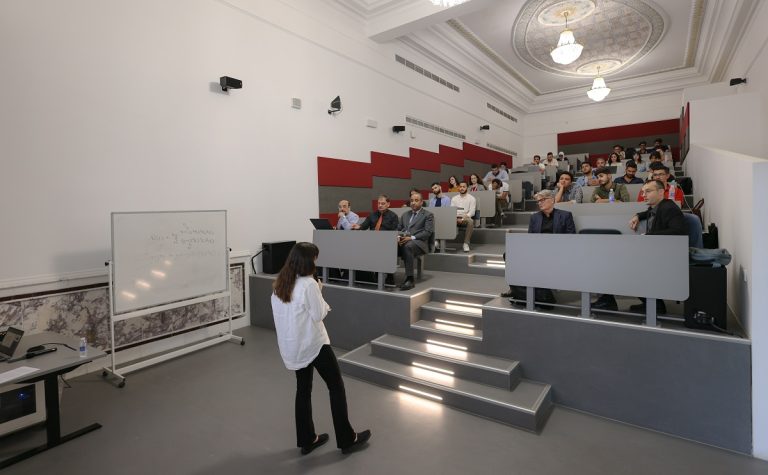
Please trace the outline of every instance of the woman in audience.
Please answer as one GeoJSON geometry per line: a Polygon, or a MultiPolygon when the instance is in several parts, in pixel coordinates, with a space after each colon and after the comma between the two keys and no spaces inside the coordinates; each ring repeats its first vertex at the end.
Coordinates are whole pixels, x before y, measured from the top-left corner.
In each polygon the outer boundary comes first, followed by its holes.
{"type": "Polygon", "coordinates": [[[614,152],[610,154],[609,159],[607,166],[616,166],[620,164],[620,158],[618,154],[614,152]]]}
{"type": "Polygon", "coordinates": [[[345,454],[362,447],[371,436],[370,429],[356,433],[349,422],[345,390],[339,367],[323,322],[330,309],[321,292],[321,283],[313,278],[316,271],[315,262],[319,253],[317,246],[307,242],[300,242],[293,247],[273,286],[271,302],[280,353],[287,369],[295,371],[297,383],[295,402],[295,416],[297,444],[304,456],[329,441],[328,433],[316,434],[312,418],[311,397],[313,374],[316,368],[329,390],[331,410],[337,446],[345,454]]]}
{"type": "Polygon", "coordinates": [[[647,164],[643,159],[642,161],[642,156],[639,152],[635,152],[633,156],[633,160],[637,166],[637,172],[646,172],[647,170],[647,164]]]}
{"type": "Polygon", "coordinates": [[[470,185],[468,191],[482,191],[486,189],[481,180],[477,174],[471,174],[470,177],[470,185]]]}
{"type": "Polygon", "coordinates": [[[450,176],[448,182],[448,192],[457,192],[459,191],[457,178],[454,176],[450,176]]]}

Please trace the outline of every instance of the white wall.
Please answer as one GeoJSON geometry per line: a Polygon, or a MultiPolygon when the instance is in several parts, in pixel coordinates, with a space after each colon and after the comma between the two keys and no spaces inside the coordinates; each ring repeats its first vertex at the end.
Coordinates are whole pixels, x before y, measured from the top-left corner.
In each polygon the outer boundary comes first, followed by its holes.
{"type": "Polygon", "coordinates": [[[522,160],[529,161],[534,154],[544,155],[549,151],[557,152],[557,134],[568,132],[679,118],[680,114],[681,92],[659,95],[612,102],[606,98],[606,102],[590,103],[578,108],[530,114],[525,117],[523,151],[522,160]]]}
{"type": "Polygon", "coordinates": [[[436,150],[440,143],[460,147],[460,141],[416,128],[416,139],[390,131],[409,114],[467,134],[469,143],[478,139],[520,150],[520,127],[486,109],[483,95],[457,79],[460,95],[394,62],[396,52],[451,80],[451,76],[401,44],[379,45],[366,38],[361,24],[342,13],[332,2],[292,0],[189,0],[106,2],[98,0],[46,1],[15,0],[0,3],[0,63],[6,73],[0,76],[2,171],[0,175],[0,211],[4,230],[0,256],[0,288],[105,272],[102,263],[109,255],[109,215],[110,211],[180,209],[228,209],[230,245],[235,252],[258,249],[263,241],[311,238],[308,217],[318,214],[316,156],[368,161],[370,150],[406,155],[410,146],[436,150]],[[243,79],[244,88],[224,95],[215,83],[222,74],[243,79]],[[333,118],[326,113],[330,100],[340,94],[345,111],[333,118]],[[304,100],[301,111],[289,107],[292,96],[304,100]],[[366,118],[378,119],[378,129],[364,127],[366,118]],[[492,123],[491,130],[479,136],[479,124],[492,123]]]}
{"type": "Polygon", "coordinates": [[[691,101],[690,142],[740,153],[756,157],[768,157],[764,144],[765,128],[766,124],[761,103],[761,95],[757,93],[743,93],[691,101]]]}
{"type": "Polygon", "coordinates": [[[753,264],[751,280],[752,316],[751,320],[753,389],[753,450],[756,457],[768,460],[768,295],[768,246],[765,241],[768,234],[768,201],[764,200],[768,181],[768,161],[754,165],[752,179],[754,189],[758,189],[759,198],[753,201],[752,215],[753,227],[752,260],[753,264]]]}

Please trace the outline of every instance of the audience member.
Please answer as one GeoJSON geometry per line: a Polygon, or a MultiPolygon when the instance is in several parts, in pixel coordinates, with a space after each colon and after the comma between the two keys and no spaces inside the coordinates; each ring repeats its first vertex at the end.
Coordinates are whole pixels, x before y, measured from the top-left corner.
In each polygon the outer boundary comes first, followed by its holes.
{"type": "Polygon", "coordinates": [[[659,148],[663,143],[663,140],[660,138],[656,138],[654,142],[653,150],[654,148],[654,150],[659,148]]]}
{"type": "Polygon", "coordinates": [[[557,168],[558,167],[558,163],[554,156],[552,152],[548,152],[545,160],[544,163],[545,166],[552,166],[557,168]]]}
{"type": "Polygon", "coordinates": [[[638,153],[642,154],[641,155],[649,153],[649,152],[646,147],[647,147],[647,145],[646,141],[641,141],[638,145],[638,153]]]}
{"type": "Polygon", "coordinates": [[[583,189],[578,183],[574,183],[572,174],[567,171],[563,171],[560,175],[555,187],[555,202],[558,203],[562,202],[581,203],[583,202],[583,189]]]}
{"type": "Polygon", "coordinates": [[[428,202],[428,207],[446,207],[450,206],[450,198],[444,195],[441,186],[438,182],[434,182],[431,187],[432,195],[428,202]]]}
{"type": "Polygon", "coordinates": [[[357,230],[382,230],[393,231],[397,230],[398,222],[398,218],[396,214],[389,210],[390,202],[390,198],[386,195],[379,195],[377,202],[378,209],[372,213],[361,223],[353,224],[350,228],[357,230]]]}
{"type": "Polygon", "coordinates": [[[582,176],[578,177],[576,181],[577,184],[582,187],[589,186],[598,186],[598,181],[593,169],[589,162],[586,161],[581,164],[581,168],[582,176]]]}
{"type": "MultiPolygon", "coordinates": [[[[682,212],[678,206],[665,197],[665,184],[660,180],[652,180],[645,184],[641,191],[644,201],[649,206],[648,210],[637,214],[630,221],[629,225],[632,230],[637,230],[641,221],[645,221],[645,235],[688,235],[688,229],[682,212]]],[[[630,306],[630,310],[642,312],[646,310],[645,300],[641,299],[643,303],[630,306]]],[[[660,299],[657,302],[657,313],[661,314],[666,313],[666,307],[664,301],[660,299]]]]}
{"type": "Polygon", "coordinates": [[[610,166],[618,166],[620,163],[620,155],[614,152],[609,155],[609,159],[607,165],[610,166]]]}
{"type": "MultiPolygon", "coordinates": [[[[550,190],[542,190],[534,196],[537,202],[539,208],[539,212],[533,214],[529,223],[528,233],[555,234],[575,234],[576,232],[574,220],[571,212],[555,208],[555,194],[550,190]]],[[[535,300],[541,302],[552,303],[556,303],[554,295],[550,289],[541,289],[537,288],[535,291],[535,300]]],[[[510,286],[509,291],[501,294],[504,297],[513,297],[519,300],[525,298],[525,291],[523,287],[514,286],[510,286]]],[[[551,306],[541,305],[541,308],[548,310],[552,308],[551,306]]]]}
{"type": "Polygon", "coordinates": [[[494,218],[494,225],[497,227],[501,227],[504,209],[505,211],[508,205],[509,187],[508,183],[503,182],[498,179],[493,179],[491,186],[496,195],[496,212],[494,218]]]}
{"type": "Polygon", "coordinates": [[[416,258],[428,252],[430,242],[433,238],[434,232],[434,215],[422,207],[422,198],[420,194],[414,194],[411,198],[411,210],[404,213],[399,222],[397,229],[400,233],[398,237],[398,255],[403,258],[406,276],[405,281],[400,285],[399,290],[409,290],[414,288],[414,263],[416,258]]]}
{"type": "Polygon", "coordinates": [[[507,165],[506,162],[500,162],[499,166],[500,170],[507,172],[509,175],[509,170],[507,165]]]}
{"type": "Polygon", "coordinates": [[[470,249],[469,244],[474,227],[474,216],[476,208],[476,198],[467,192],[468,188],[467,183],[463,181],[459,183],[459,194],[455,195],[451,200],[451,206],[458,208],[457,215],[457,226],[465,229],[463,247],[463,252],[469,252],[470,249]]]}
{"type": "Polygon", "coordinates": [[[613,153],[617,154],[618,161],[622,160],[626,158],[625,152],[623,146],[617,144],[613,146],[613,153]]]}
{"type": "Polygon", "coordinates": [[[607,165],[607,161],[605,158],[601,157],[600,157],[596,159],[596,162],[595,169],[599,169],[604,167],[607,165]]]}
{"type": "MultiPolygon", "coordinates": [[[[651,169],[649,175],[649,181],[658,180],[664,185],[664,198],[672,200],[682,204],[684,201],[684,193],[681,187],[676,185],[669,172],[669,168],[659,163],[653,163],[650,167],[651,169]],[[674,196],[669,197],[673,183],[675,185],[674,196]]],[[[637,197],[637,201],[643,201],[643,192],[641,191],[637,197]]]]}
{"type": "Polygon", "coordinates": [[[456,177],[452,175],[452,176],[449,177],[448,182],[448,192],[458,192],[458,181],[456,177]]]}
{"type": "Polygon", "coordinates": [[[563,161],[567,160],[567,159],[563,151],[561,151],[558,153],[557,160],[559,161],[563,161]]]}
{"type": "Polygon", "coordinates": [[[632,184],[641,184],[645,182],[636,176],[637,169],[637,165],[632,161],[628,161],[625,165],[625,173],[623,176],[615,178],[614,182],[623,184],[627,185],[632,184]]]}
{"type": "Polygon", "coordinates": [[[629,202],[629,195],[626,186],[623,184],[613,182],[611,178],[611,172],[606,166],[597,170],[598,186],[594,191],[591,198],[591,203],[606,203],[610,202],[610,197],[611,191],[613,191],[614,201],[629,202]]]}
{"type": "Polygon", "coordinates": [[[504,171],[499,168],[498,164],[491,164],[491,170],[487,173],[483,179],[484,184],[485,183],[486,187],[490,189],[492,180],[494,179],[498,179],[506,183],[509,179],[508,172],[504,171]]]}
{"type": "Polygon", "coordinates": [[[359,220],[359,216],[355,213],[351,211],[350,202],[347,200],[341,200],[338,205],[338,209],[339,211],[338,216],[337,229],[346,230],[352,229],[352,225],[356,224],[359,220]]]}
{"type": "Polygon", "coordinates": [[[486,187],[485,187],[477,174],[471,174],[470,177],[469,191],[473,192],[486,190],[486,187]]]}
{"type": "Polygon", "coordinates": [[[647,170],[647,164],[646,160],[643,160],[642,154],[639,152],[635,152],[633,156],[633,160],[636,165],[637,169],[637,172],[646,172],[647,170]]]}

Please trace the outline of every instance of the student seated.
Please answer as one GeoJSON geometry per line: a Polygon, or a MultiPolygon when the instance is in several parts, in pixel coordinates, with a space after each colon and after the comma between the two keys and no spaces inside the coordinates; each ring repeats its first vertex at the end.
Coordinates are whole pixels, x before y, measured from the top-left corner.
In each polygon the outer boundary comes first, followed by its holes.
{"type": "Polygon", "coordinates": [[[458,192],[458,182],[456,177],[454,176],[450,176],[448,180],[448,192],[458,192]]]}
{"type": "Polygon", "coordinates": [[[351,211],[351,206],[349,200],[341,200],[338,205],[338,216],[337,229],[344,230],[348,230],[352,229],[352,225],[357,224],[359,220],[359,216],[355,213],[351,211]]]}
{"type": "Polygon", "coordinates": [[[482,191],[486,190],[486,188],[480,179],[479,175],[475,174],[471,174],[470,176],[469,191],[472,192],[482,191]]]}
{"type": "Polygon", "coordinates": [[[581,168],[582,176],[578,177],[576,181],[577,184],[582,187],[589,186],[597,186],[598,184],[597,178],[592,167],[590,163],[585,161],[586,162],[581,163],[581,168]]]}
{"type": "Polygon", "coordinates": [[[594,191],[591,198],[591,203],[609,203],[611,191],[613,191],[614,201],[628,202],[630,201],[629,194],[625,185],[620,183],[616,183],[611,180],[611,175],[610,170],[606,167],[597,169],[598,186],[594,191]]]}
{"type": "Polygon", "coordinates": [[[483,181],[489,190],[491,186],[492,180],[498,179],[504,182],[508,182],[509,178],[508,172],[504,171],[499,168],[498,164],[491,164],[491,170],[487,173],[483,179],[483,181]]]}
{"type": "Polygon", "coordinates": [[[498,179],[494,179],[492,182],[492,187],[491,189],[495,191],[496,197],[495,204],[496,202],[496,212],[494,216],[494,227],[501,227],[502,223],[503,212],[507,209],[508,206],[509,184],[498,179]]]}
{"type": "MultiPolygon", "coordinates": [[[[684,192],[680,186],[675,183],[669,171],[669,168],[659,162],[655,162],[650,165],[649,181],[658,180],[664,184],[664,198],[672,200],[681,204],[682,205],[684,201],[684,192]],[[670,195],[673,185],[674,187],[674,193],[671,198],[670,195]]],[[[645,201],[641,190],[637,197],[637,201],[645,201]]]]}
{"type": "Polygon", "coordinates": [[[378,209],[372,213],[361,223],[352,224],[351,229],[358,230],[388,230],[392,231],[397,230],[398,220],[397,215],[393,212],[389,210],[390,200],[387,195],[379,195],[377,205],[378,209]]]}
{"type": "Polygon", "coordinates": [[[431,207],[450,207],[450,198],[443,195],[443,192],[441,186],[438,182],[434,182],[431,186],[433,197],[429,199],[428,206],[431,207]]]}
{"type": "Polygon", "coordinates": [[[632,161],[628,161],[625,166],[625,173],[622,177],[617,177],[614,181],[615,183],[619,183],[627,185],[634,184],[641,184],[645,182],[636,176],[637,169],[637,165],[632,161]]]}
{"type": "Polygon", "coordinates": [[[468,253],[470,249],[469,244],[474,227],[474,222],[473,218],[476,210],[476,198],[467,192],[469,187],[465,181],[459,182],[459,194],[455,195],[451,200],[451,206],[458,208],[457,225],[460,228],[464,228],[464,234],[463,251],[468,253]]]}
{"type": "Polygon", "coordinates": [[[579,203],[583,203],[583,190],[581,186],[573,182],[573,175],[567,171],[563,171],[560,175],[555,187],[555,202],[558,203],[562,202],[579,203]]]}

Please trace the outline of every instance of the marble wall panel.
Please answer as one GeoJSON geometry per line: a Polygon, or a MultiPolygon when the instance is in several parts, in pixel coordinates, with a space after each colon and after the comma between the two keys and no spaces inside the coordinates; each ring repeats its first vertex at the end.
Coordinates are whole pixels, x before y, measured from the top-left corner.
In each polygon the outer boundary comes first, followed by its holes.
{"type": "Polygon", "coordinates": [[[22,326],[22,302],[12,302],[10,303],[0,303],[0,327],[11,326],[19,327],[22,326]]]}

